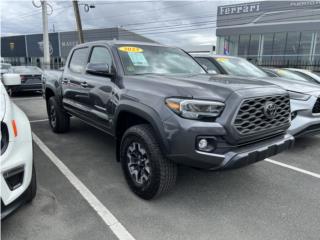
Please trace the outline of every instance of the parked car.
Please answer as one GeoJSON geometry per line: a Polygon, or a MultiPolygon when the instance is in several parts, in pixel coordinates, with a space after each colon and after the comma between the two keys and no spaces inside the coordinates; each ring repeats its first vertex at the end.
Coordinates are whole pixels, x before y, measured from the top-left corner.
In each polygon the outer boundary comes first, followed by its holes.
{"type": "Polygon", "coordinates": [[[63,72],[47,72],[44,76],[45,80],[44,89],[50,126],[54,132],[60,133],[69,131],[70,116],[75,116],[116,138],[116,155],[121,164],[127,182],[133,192],[144,199],[151,199],[172,188],[177,178],[177,163],[207,169],[224,169],[241,167],[267,158],[289,148],[295,139],[286,132],[290,125],[290,102],[288,93],[277,86],[260,81],[249,81],[244,78],[221,76],[211,76],[191,57],[180,49],[149,43],[114,41],[99,41],[79,45],[71,50],[63,72]]]}
{"type": "Polygon", "coordinates": [[[263,67],[265,68],[260,68],[265,72],[271,77],[279,78],[277,77],[285,78],[290,80],[294,80],[302,82],[306,82],[315,84],[316,82],[313,80],[308,79],[305,77],[304,77],[296,72],[291,71],[287,69],[277,68],[267,68],[263,67]]]}
{"type": "Polygon", "coordinates": [[[285,69],[296,74],[311,82],[312,83],[320,84],[320,78],[319,73],[313,72],[309,70],[303,69],[291,68],[287,68],[285,69]]]}
{"type": "Polygon", "coordinates": [[[289,78],[272,77],[256,66],[243,58],[230,56],[221,55],[207,56],[198,55],[194,57],[200,64],[205,65],[209,71],[227,75],[239,76],[262,80],[279,86],[287,90],[289,93],[291,101],[292,122],[288,132],[296,137],[320,133],[320,88],[318,85],[307,82],[306,80],[300,81],[296,78],[290,78],[290,75],[286,76],[289,78]]]}
{"type": "Polygon", "coordinates": [[[1,65],[0,66],[1,66],[0,70],[1,78],[1,80],[4,73],[8,73],[10,68],[11,68],[11,64],[7,63],[0,63],[1,65]]]}
{"type": "Polygon", "coordinates": [[[9,90],[9,94],[26,91],[41,91],[42,89],[42,70],[39,68],[35,66],[14,66],[10,68],[10,72],[13,73],[19,74],[21,79],[21,85],[17,86],[10,87],[8,90],[9,90]]]}
{"type": "MultiPolygon", "coordinates": [[[[36,175],[33,162],[33,154],[31,130],[29,121],[25,114],[13,103],[11,101],[1,81],[0,82],[0,108],[1,130],[1,156],[0,160],[1,184],[0,199],[1,197],[1,219],[6,217],[24,203],[32,201],[36,194],[36,175]]],[[[22,83],[19,74],[3,74],[3,81],[5,86],[16,86],[22,83]]]]}

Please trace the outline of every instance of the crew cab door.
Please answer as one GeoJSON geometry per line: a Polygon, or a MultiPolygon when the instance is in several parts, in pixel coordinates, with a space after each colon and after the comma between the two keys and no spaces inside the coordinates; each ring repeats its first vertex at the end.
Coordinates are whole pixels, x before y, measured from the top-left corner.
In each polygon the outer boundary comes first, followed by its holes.
{"type": "Polygon", "coordinates": [[[88,92],[88,84],[85,78],[85,70],[88,58],[89,51],[89,47],[83,47],[74,49],[67,65],[64,70],[62,78],[62,83],[63,103],[64,107],[71,112],[76,115],[80,116],[89,117],[89,106],[90,104],[88,92]]]}
{"type": "Polygon", "coordinates": [[[111,121],[113,117],[118,100],[117,94],[117,87],[111,74],[115,74],[115,68],[113,62],[111,53],[109,49],[105,46],[93,46],[90,54],[88,64],[103,64],[109,68],[110,75],[98,75],[87,72],[86,77],[89,87],[90,111],[90,118],[94,121],[95,125],[97,125],[101,128],[106,129],[110,129],[111,121]]]}

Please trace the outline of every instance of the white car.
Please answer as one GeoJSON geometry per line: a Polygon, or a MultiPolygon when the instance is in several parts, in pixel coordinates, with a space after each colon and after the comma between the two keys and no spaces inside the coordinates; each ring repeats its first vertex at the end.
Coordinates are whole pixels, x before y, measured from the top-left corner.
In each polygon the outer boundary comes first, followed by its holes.
{"type": "Polygon", "coordinates": [[[285,68],[288,70],[296,74],[312,83],[320,84],[320,76],[314,72],[305,69],[289,68],[285,68]]]}
{"type": "Polygon", "coordinates": [[[33,161],[33,153],[31,127],[27,116],[13,103],[11,101],[5,89],[4,85],[9,86],[18,85],[22,83],[19,75],[9,73],[3,75],[3,85],[0,80],[0,98],[1,140],[0,171],[1,173],[1,190],[0,194],[1,202],[1,219],[3,219],[23,204],[27,202],[31,202],[35,196],[37,187],[36,178],[33,161]]]}

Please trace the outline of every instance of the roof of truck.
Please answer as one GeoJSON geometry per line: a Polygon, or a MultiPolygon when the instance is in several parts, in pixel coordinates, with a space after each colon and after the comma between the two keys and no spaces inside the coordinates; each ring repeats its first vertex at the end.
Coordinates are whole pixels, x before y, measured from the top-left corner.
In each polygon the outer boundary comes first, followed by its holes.
{"type": "Polygon", "coordinates": [[[141,45],[158,46],[165,46],[166,48],[166,45],[162,45],[162,44],[148,42],[138,41],[120,40],[98,40],[100,41],[96,41],[88,42],[77,45],[77,47],[85,46],[93,44],[107,44],[112,46],[117,45],[141,45]]]}

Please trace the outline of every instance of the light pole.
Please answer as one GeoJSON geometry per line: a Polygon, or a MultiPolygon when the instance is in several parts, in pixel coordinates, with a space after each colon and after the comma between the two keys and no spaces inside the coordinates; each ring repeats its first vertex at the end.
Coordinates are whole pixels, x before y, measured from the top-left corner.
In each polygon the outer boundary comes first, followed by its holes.
{"type": "Polygon", "coordinates": [[[82,28],[81,18],[80,15],[78,2],[77,0],[73,0],[73,6],[76,20],[78,35],[80,44],[81,43],[85,42],[84,41],[83,33],[82,28]]]}
{"type": "Polygon", "coordinates": [[[44,60],[43,64],[45,69],[49,69],[50,67],[50,61],[49,44],[48,25],[47,5],[47,4],[46,0],[41,0],[42,12],[43,30],[43,46],[44,60]]]}
{"type": "Polygon", "coordinates": [[[49,44],[48,25],[48,19],[47,6],[49,6],[51,10],[51,14],[53,10],[51,6],[51,5],[48,4],[46,0],[40,0],[41,4],[42,5],[37,5],[33,0],[32,3],[36,8],[42,8],[42,15],[43,33],[43,68],[47,69],[50,68],[50,61],[49,44]]]}
{"type": "Polygon", "coordinates": [[[91,9],[89,8],[95,8],[95,5],[93,4],[79,4],[77,0],[73,0],[73,6],[76,20],[78,35],[80,44],[81,43],[85,42],[84,41],[83,31],[82,26],[81,18],[79,9],[79,5],[84,5],[84,11],[87,12],[91,9]]]}

